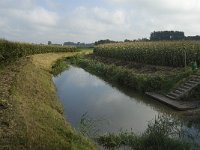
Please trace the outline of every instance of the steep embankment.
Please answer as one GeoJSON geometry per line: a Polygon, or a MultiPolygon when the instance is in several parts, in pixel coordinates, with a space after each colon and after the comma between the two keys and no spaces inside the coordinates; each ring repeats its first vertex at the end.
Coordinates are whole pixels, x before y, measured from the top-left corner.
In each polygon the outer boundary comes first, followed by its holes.
{"type": "Polygon", "coordinates": [[[87,139],[78,134],[63,117],[63,110],[61,105],[56,95],[55,88],[52,81],[50,72],[52,63],[58,59],[64,57],[74,55],[74,53],[58,53],[56,54],[42,54],[31,56],[26,58],[22,58],[13,64],[12,64],[0,70],[0,88],[0,121],[1,125],[0,132],[0,149],[62,149],[95,149],[95,145],[93,144],[87,139]]]}

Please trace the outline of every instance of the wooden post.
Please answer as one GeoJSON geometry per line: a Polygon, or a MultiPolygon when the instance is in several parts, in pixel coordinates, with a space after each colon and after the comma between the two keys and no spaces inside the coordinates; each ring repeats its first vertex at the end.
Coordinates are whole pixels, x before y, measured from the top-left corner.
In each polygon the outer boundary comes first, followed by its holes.
{"type": "Polygon", "coordinates": [[[185,69],[187,65],[187,59],[186,50],[184,51],[185,53],[185,69]]]}

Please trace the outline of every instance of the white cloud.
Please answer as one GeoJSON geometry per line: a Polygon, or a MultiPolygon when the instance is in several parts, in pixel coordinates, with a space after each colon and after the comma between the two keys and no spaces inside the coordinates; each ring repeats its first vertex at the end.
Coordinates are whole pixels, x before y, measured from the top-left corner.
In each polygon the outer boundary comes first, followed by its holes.
{"type": "Polygon", "coordinates": [[[18,23],[20,23],[22,21],[23,23],[30,24],[32,26],[36,25],[47,26],[55,26],[57,22],[58,18],[58,15],[57,17],[56,13],[48,11],[43,8],[37,7],[30,10],[12,9],[4,11],[4,14],[8,16],[9,18],[14,20],[18,23]]]}
{"type": "Polygon", "coordinates": [[[75,16],[68,21],[71,21],[75,24],[79,26],[82,26],[83,28],[100,31],[106,30],[109,26],[115,27],[116,26],[124,25],[126,22],[126,13],[120,10],[109,11],[105,9],[97,7],[89,9],[85,7],[79,7],[73,12],[73,16],[75,16]]]}
{"type": "Polygon", "coordinates": [[[101,22],[114,25],[123,25],[125,22],[126,16],[125,12],[121,11],[122,10],[108,11],[108,10],[97,7],[93,8],[95,9],[90,10],[84,9],[88,11],[87,13],[91,13],[95,16],[92,17],[94,18],[100,22],[101,22]]]}
{"type": "Polygon", "coordinates": [[[200,15],[199,17],[200,9],[200,1],[198,0],[172,0],[139,0],[111,0],[109,3],[118,7],[121,5],[129,9],[131,8],[132,12],[129,16],[133,19],[136,19],[136,22],[132,22],[131,24],[132,26],[137,25],[137,29],[141,31],[143,31],[143,35],[147,35],[147,32],[150,32],[154,30],[180,30],[185,31],[186,35],[200,34],[199,30],[198,29],[198,24],[200,24],[200,15]],[[142,17],[142,20],[138,19],[142,17]]]}
{"type": "Polygon", "coordinates": [[[29,12],[26,14],[24,14],[24,19],[28,20],[33,23],[40,24],[38,25],[51,26],[55,26],[57,24],[58,16],[57,17],[56,13],[48,11],[43,8],[38,8],[34,9],[35,10],[29,12]]]}
{"type": "Polygon", "coordinates": [[[126,34],[127,32],[126,31],[130,28],[129,17],[124,10],[109,10],[102,8],[98,7],[90,8],[90,9],[86,7],[77,7],[72,14],[73,18],[72,19],[69,15],[66,24],[66,28],[70,29],[72,31],[78,31],[80,34],[86,36],[84,37],[86,41],[90,40],[91,41],[97,40],[101,38],[111,38],[116,37],[116,34],[120,33],[120,35],[117,35],[118,39],[120,38],[121,33],[122,33],[126,34]]]}
{"type": "Polygon", "coordinates": [[[41,1],[37,0],[0,0],[0,26],[1,28],[0,35],[11,40],[19,40],[33,42],[45,42],[49,40],[60,43],[67,41],[93,42],[96,40],[109,38],[114,40],[135,39],[145,37],[149,37],[150,33],[155,30],[180,30],[185,31],[186,35],[193,35],[200,34],[199,28],[200,20],[200,1],[198,0],[146,0],[102,0],[105,5],[95,5],[96,0],[91,4],[84,3],[71,1],[66,2],[62,1],[45,0],[41,1]],[[73,7],[69,9],[68,5],[73,7]]]}
{"type": "Polygon", "coordinates": [[[28,9],[32,8],[34,4],[34,0],[1,0],[0,3],[0,8],[3,9],[17,9],[15,8],[20,9],[28,9]]]}
{"type": "Polygon", "coordinates": [[[20,2],[16,3],[18,2],[11,0],[6,1],[4,0],[0,2],[0,26],[4,26],[5,27],[1,29],[0,34],[4,37],[2,38],[7,38],[11,40],[21,41],[36,42],[44,42],[44,39],[47,39],[47,37],[43,37],[49,35],[47,34],[52,34],[54,29],[59,21],[59,17],[56,12],[51,11],[43,7],[37,5],[31,0],[21,0],[21,4],[19,5],[20,2]]]}
{"type": "Polygon", "coordinates": [[[110,0],[110,3],[114,5],[120,5],[124,4],[125,5],[136,6],[142,8],[150,9],[155,10],[159,10],[170,11],[168,10],[175,11],[190,11],[194,12],[195,11],[199,11],[200,5],[200,1],[198,0],[110,0]]]}

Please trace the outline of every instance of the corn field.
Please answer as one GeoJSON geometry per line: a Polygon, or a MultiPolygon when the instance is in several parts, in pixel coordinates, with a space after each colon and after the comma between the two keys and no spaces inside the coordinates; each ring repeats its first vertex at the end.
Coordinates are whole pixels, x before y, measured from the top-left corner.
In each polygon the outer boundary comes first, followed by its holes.
{"type": "Polygon", "coordinates": [[[0,40],[0,62],[9,62],[17,59],[18,58],[29,55],[42,53],[55,52],[73,52],[78,50],[74,47],[64,46],[58,46],[40,45],[24,43],[12,42],[5,40],[0,40]]]}
{"type": "Polygon", "coordinates": [[[185,66],[185,61],[188,66],[194,59],[195,62],[195,59],[199,65],[200,63],[200,42],[198,41],[164,41],[160,42],[134,42],[120,43],[110,44],[100,45],[96,47],[95,46],[94,53],[95,55],[105,57],[120,59],[128,61],[133,61],[138,63],[156,65],[164,66],[177,67],[181,67],[185,66]]]}

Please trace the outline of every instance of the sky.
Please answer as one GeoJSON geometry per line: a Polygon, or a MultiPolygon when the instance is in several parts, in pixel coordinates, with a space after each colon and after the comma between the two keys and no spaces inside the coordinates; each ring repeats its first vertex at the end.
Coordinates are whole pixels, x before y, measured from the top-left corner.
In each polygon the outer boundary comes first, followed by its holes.
{"type": "Polygon", "coordinates": [[[61,43],[69,41],[90,43],[102,39],[108,39],[121,41],[125,39],[129,39],[131,40],[141,38],[149,38],[151,32],[156,31],[169,30],[184,31],[186,36],[189,35],[200,35],[200,0],[0,0],[0,37],[8,40],[35,43],[47,43],[47,41],[52,41],[52,43],[61,43]]]}

